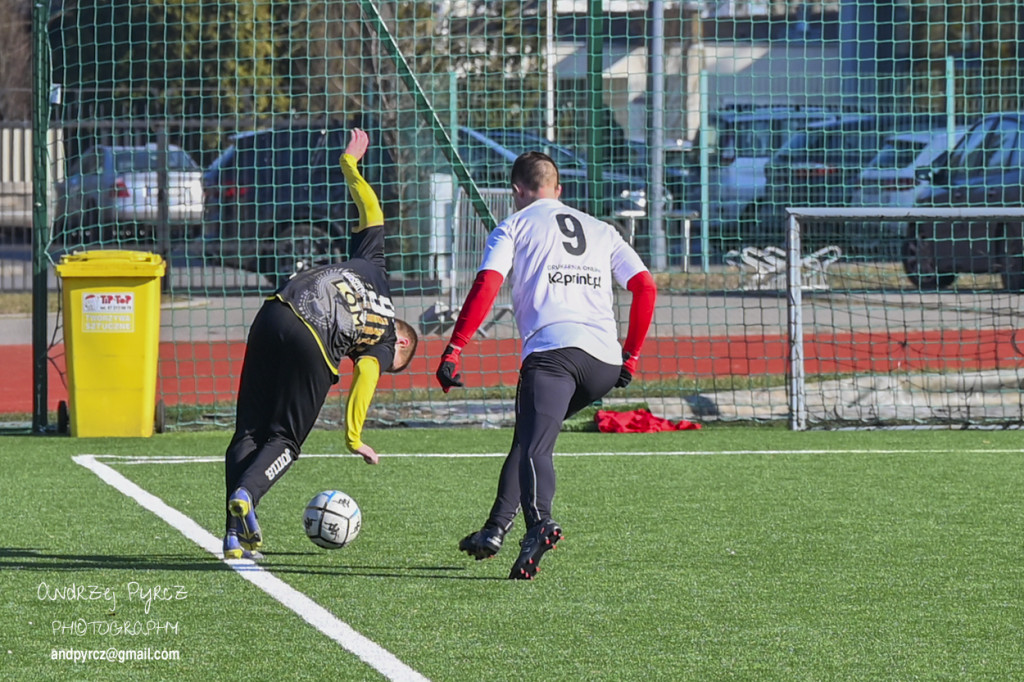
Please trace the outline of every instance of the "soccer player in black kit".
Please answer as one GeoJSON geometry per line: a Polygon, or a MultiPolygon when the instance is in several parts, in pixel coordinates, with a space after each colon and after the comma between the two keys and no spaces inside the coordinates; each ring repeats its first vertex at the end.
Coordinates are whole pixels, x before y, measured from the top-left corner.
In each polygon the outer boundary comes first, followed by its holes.
{"type": "Polygon", "coordinates": [[[225,453],[227,516],[223,550],[225,559],[258,558],[263,539],[255,510],[262,497],[290,468],[314,425],[330,388],[338,381],[340,361],[346,356],[353,361],[353,379],[346,407],[346,446],[370,464],[378,463],[378,454],[361,440],[362,427],[381,373],[405,370],[416,350],[417,334],[409,324],[396,319],[385,270],[383,214],[375,193],[355,167],[369,145],[364,131],[353,128],[348,146],[340,161],[351,195],[359,210],[359,223],[351,236],[350,260],[300,271],[263,303],[250,328],[238,392],[235,433],[225,453]]]}

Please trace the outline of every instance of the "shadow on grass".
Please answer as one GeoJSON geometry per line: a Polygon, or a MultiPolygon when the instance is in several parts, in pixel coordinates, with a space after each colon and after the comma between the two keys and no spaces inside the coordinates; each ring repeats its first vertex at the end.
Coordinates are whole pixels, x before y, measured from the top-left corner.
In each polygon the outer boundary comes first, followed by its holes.
{"type": "MultiPolygon", "coordinates": [[[[21,570],[48,572],[57,571],[116,570],[145,571],[209,571],[234,570],[230,565],[213,556],[207,558],[168,554],[111,555],[83,554],[60,554],[32,548],[0,548],[0,571],[21,570]]],[[[316,557],[316,552],[282,552],[269,555],[257,565],[274,574],[299,574],[337,576],[354,576],[384,578],[425,578],[459,580],[500,580],[489,576],[455,575],[467,569],[461,566],[402,566],[342,565],[318,566],[307,563],[295,563],[289,559],[300,557],[316,557]],[[279,558],[285,558],[287,562],[274,561],[279,558]]]]}
{"type": "Polygon", "coordinates": [[[10,548],[0,547],[0,570],[79,571],[100,569],[109,570],[146,570],[199,571],[220,570],[227,566],[218,560],[212,561],[197,557],[173,554],[142,554],[134,555],[112,554],[64,554],[33,548],[10,548]]]}
{"type": "Polygon", "coordinates": [[[295,574],[342,577],[396,578],[485,581],[504,580],[500,577],[471,575],[464,574],[466,567],[436,566],[369,566],[353,565],[311,566],[307,564],[283,564],[264,560],[259,565],[274,574],[295,574]]]}

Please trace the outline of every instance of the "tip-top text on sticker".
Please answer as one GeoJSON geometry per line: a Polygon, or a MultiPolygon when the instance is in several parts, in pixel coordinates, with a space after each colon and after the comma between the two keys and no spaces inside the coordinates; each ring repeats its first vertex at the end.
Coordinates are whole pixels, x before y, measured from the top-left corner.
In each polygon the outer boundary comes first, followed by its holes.
{"type": "Polygon", "coordinates": [[[82,299],[82,330],[88,332],[122,333],[134,331],[135,311],[135,294],[131,292],[83,292],[82,299]]]}
{"type": "Polygon", "coordinates": [[[117,292],[115,293],[84,293],[82,302],[83,312],[134,312],[135,300],[133,292],[117,292]]]}

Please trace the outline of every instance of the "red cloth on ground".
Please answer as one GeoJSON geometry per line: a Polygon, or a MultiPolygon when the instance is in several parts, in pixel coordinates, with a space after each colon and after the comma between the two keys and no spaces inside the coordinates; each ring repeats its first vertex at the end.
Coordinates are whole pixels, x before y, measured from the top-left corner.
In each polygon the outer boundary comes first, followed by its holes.
{"type": "Polygon", "coordinates": [[[636,410],[621,412],[606,410],[598,410],[595,416],[595,421],[601,433],[647,433],[665,431],[688,430],[697,430],[701,428],[700,424],[684,420],[674,422],[653,415],[649,410],[640,408],[636,410]]]}

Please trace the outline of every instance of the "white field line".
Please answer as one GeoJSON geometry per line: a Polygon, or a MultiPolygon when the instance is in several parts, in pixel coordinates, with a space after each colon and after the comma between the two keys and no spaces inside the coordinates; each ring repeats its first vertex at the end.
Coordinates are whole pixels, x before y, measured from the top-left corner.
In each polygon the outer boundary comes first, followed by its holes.
{"type": "MultiPolygon", "coordinates": [[[[428,679],[402,662],[395,656],[358,632],[311,599],[250,560],[222,560],[241,576],[262,590],[390,680],[403,682],[424,681],[428,679]]],[[[99,478],[162,519],[206,551],[218,558],[222,556],[221,541],[193,520],[98,460],[97,455],[79,455],[72,458],[76,463],[94,472],[99,478]]]]}
{"type": "MultiPolygon", "coordinates": [[[[770,455],[829,454],[839,455],[884,454],[902,455],[913,454],[951,454],[949,449],[891,450],[861,449],[804,449],[800,450],[664,451],[576,452],[556,452],[557,457],[668,456],[770,455]]],[[[117,460],[119,464],[172,464],[223,463],[223,456],[175,456],[97,455],[106,460],[117,460]]],[[[392,458],[505,458],[506,452],[494,453],[381,453],[381,461],[392,458]]],[[[1023,454],[1024,449],[959,449],[956,454],[1023,454]]],[[[335,458],[358,457],[352,454],[309,454],[303,453],[300,458],[335,458]]]]}

